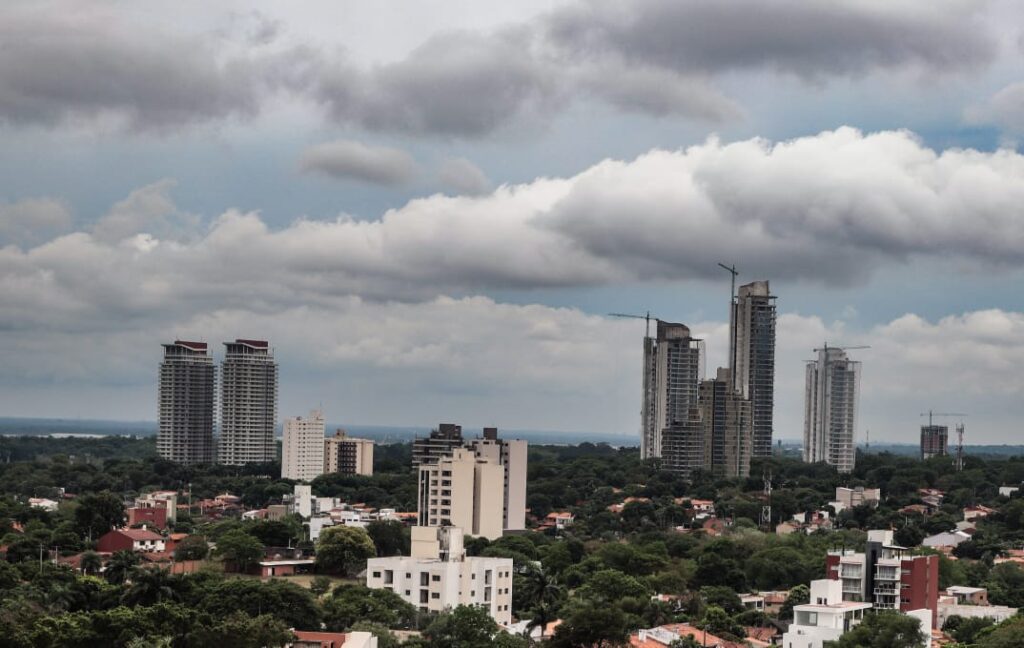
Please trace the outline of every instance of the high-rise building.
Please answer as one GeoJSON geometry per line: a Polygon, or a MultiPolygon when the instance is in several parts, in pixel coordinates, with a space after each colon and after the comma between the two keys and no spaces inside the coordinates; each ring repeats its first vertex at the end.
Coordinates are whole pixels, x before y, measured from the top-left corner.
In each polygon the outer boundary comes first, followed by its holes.
{"type": "Polygon", "coordinates": [[[937,456],[948,456],[948,426],[936,425],[922,425],[920,433],[920,439],[921,457],[923,461],[937,456]]]}
{"type": "Polygon", "coordinates": [[[324,472],[325,426],[322,410],[312,410],[307,418],[297,417],[289,418],[284,421],[282,445],[282,478],[303,481],[311,481],[324,472]]]}
{"type": "Polygon", "coordinates": [[[656,338],[644,337],[643,395],[641,437],[641,455],[643,459],[663,457],[662,438],[664,430],[685,427],[690,415],[689,409],[697,402],[698,381],[701,375],[702,341],[690,337],[690,329],[684,325],[657,320],[656,338]]]}
{"type": "Polygon", "coordinates": [[[435,463],[441,457],[451,455],[452,450],[463,445],[462,429],[460,425],[448,423],[441,423],[437,429],[430,432],[429,436],[414,439],[412,450],[412,464],[414,468],[425,463],[435,463]]]}
{"type": "Polygon", "coordinates": [[[703,424],[704,456],[704,470],[709,471],[717,477],[732,478],[749,476],[753,441],[753,426],[751,401],[741,396],[733,387],[729,369],[719,368],[715,379],[701,381],[698,406],[703,424]]]}
{"type": "Polygon", "coordinates": [[[487,459],[477,457],[472,450],[465,448],[455,448],[449,456],[439,457],[436,463],[419,465],[418,496],[418,525],[423,526],[454,526],[462,528],[470,535],[484,537],[493,540],[502,536],[504,528],[504,470],[502,466],[487,459]]]}
{"type": "Polygon", "coordinates": [[[772,453],[776,327],[776,297],[771,294],[768,281],[756,281],[739,287],[737,295],[732,306],[730,326],[730,359],[734,389],[744,398],[750,400],[752,408],[753,457],[769,457],[772,453]]]}
{"type": "Polygon", "coordinates": [[[192,342],[178,340],[171,344],[163,344],[164,355],[159,367],[159,388],[157,449],[160,457],[184,464],[211,463],[215,457],[214,436],[214,397],[216,377],[214,364],[205,342],[192,342]]]}
{"type": "Polygon", "coordinates": [[[849,360],[844,350],[826,346],[818,350],[818,360],[808,362],[806,366],[805,401],[805,420],[803,458],[807,462],[825,462],[836,467],[839,472],[846,473],[853,471],[855,459],[855,435],[861,362],[849,360]]]}
{"type": "Polygon", "coordinates": [[[714,379],[700,381],[697,402],[689,409],[686,421],[675,423],[664,430],[662,436],[662,464],[665,469],[679,474],[685,479],[689,479],[694,471],[703,470],[723,479],[749,476],[752,447],[752,426],[751,403],[734,390],[730,370],[720,367],[714,379]]]}
{"type": "Polygon", "coordinates": [[[483,437],[470,440],[467,445],[473,450],[476,456],[501,465],[504,473],[504,507],[504,519],[503,526],[505,530],[525,530],[527,461],[528,447],[527,441],[516,439],[499,439],[497,427],[483,428],[483,437]]]}
{"type": "Polygon", "coordinates": [[[226,342],[226,355],[221,367],[221,414],[218,453],[219,462],[228,465],[238,465],[273,462],[276,458],[276,448],[274,436],[277,410],[277,364],[267,341],[238,339],[234,342],[226,342]]]}
{"type": "Polygon", "coordinates": [[[323,469],[325,473],[335,473],[355,475],[373,475],[374,445],[373,440],[349,437],[344,430],[338,429],[333,437],[329,437],[323,440],[324,454],[323,469]]]}
{"type": "Polygon", "coordinates": [[[456,527],[438,528],[415,526],[411,530],[411,555],[368,559],[366,567],[366,584],[369,588],[390,590],[424,613],[439,613],[463,605],[484,608],[498,624],[510,625],[513,581],[513,560],[508,558],[466,556],[463,544],[463,529],[456,527]]]}

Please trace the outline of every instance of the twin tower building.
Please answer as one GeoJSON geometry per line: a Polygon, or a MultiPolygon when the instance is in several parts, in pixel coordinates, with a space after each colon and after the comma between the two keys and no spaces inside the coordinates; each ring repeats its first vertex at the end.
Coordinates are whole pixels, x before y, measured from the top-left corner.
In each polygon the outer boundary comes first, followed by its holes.
{"type": "Polygon", "coordinates": [[[163,345],[164,355],[159,368],[159,421],[157,448],[161,457],[183,464],[212,463],[235,465],[276,461],[276,447],[274,438],[278,396],[278,368],[268,341],[238,339],[233,342],[225,342],[225,355],[220,367],[220,433],[216,443],[214,437],[217,376],[213,358],[205,342],[178,341],[163,345]]]}
{"type": "Polygon", "coordinates": [[[688,326],[657,320],[656,336],[644,338],[643,393],[641,436],[642,459],[660,458],[665,468],[688,478],[697,470],[726,478],[749,476],[751,458],[772,455],[776,322],[775,296],[771,295],[768,281],[757,281],[740,287],[731,304],[728,367],[718,369],[713,379],[703,379],[704,342],[692,337],[688,326]]]}

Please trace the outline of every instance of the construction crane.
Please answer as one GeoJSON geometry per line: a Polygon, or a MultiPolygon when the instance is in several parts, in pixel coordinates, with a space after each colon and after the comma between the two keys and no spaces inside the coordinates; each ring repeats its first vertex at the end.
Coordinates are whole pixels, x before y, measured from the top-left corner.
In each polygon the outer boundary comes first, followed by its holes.
{"type": "MultiPolygon", "coordinates": [[[[957,473],[963,470],[963,448],[964,424],[962,421],[956,425],[957,441],[957,449],[955,461],[955,466],[957,473]]],[[[968,415],[964,413],[937,413],[930,410],[926,413],[921,413],[920,416],[928,416],[929,428],[933,423],[933,417],[958,417],[962,419],[968,415]]]]}
{"type": "Polygon", "coordinates": [[[630,314],[624,313],[608,313],[609,317],[637,319],[645,320],[646,324],[645,337],[650,337],[650,322],[653,318],[656,322],[661,321],[657,318],[651,316],[650,311],[647,311],[645,315],[630,314]]]}
{"type": "Polygon", "coordinates": [[[729,309],[730,334],[729,345],[729,362],[728,367],[731,371],[735,371],[736,367],[736,336],[738,328],[733,322],[735,316],[734,311],[736,303],[736,295],[735,288],[736,278],[739,273],[736,269],[735,264],[727,266],[719,261],[718,266],[730,273],[731,279],[729,309]]]}
{"type": "Polygon", "coordinates": [[[867,345],[851,346],[829,346],[826,342],[823,348],[816,348],[812,350],[815,352],[831,349],[845,350],[870,349],[871,347],[867,345]]]}

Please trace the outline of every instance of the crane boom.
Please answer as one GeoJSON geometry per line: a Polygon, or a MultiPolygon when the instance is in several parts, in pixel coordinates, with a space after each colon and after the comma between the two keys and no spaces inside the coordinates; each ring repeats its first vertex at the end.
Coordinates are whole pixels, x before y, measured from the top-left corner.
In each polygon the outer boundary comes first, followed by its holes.
{"type": "Polygon", "coordinates": [[[968,415],[964,413],[952,413],[934,412],[930,409],[928,412],[919,414],[921,417],[928,416],[929,420],[929,426],[931,426],[933,417],[967,417],[968,415]]]}
{"type": "Polygon", "coordinates": [[[651,316],[650,311],[647,311],[645,315],[622,313],[608,313],[609,317],[636,319],[646,320],[646,324],[645,337],[650,337],[650,322],[652,318],[657,322],[662,321],[659,319],[651,316]]]}

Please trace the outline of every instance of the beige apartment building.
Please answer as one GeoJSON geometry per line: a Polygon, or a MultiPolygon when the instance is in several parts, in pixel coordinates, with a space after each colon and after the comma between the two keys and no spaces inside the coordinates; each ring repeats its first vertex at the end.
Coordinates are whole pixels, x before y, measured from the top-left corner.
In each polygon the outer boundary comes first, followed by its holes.
{"type": "Polygon", "coordinates": [[[469,535],[485,537],[492,540],[503,536],[505,516],[504,493],[505,472],[503,466],[486,458],[478,458],[472,449],[456,448],[450,456],[440,457],[436,464],[423,464],[419,466],[418,501],[418,522],[420,526],[441,527],[453,526],[463,528],[469,535]]]}
{"type": "Polygon", "coordinates": [[[367,439],[348,437],[344,430],[338,429],[333,437],[328,437],[322,441],[323,457],[323,472],[357,475],[373,475],[374,447],[374,441],[367,439]]]}

